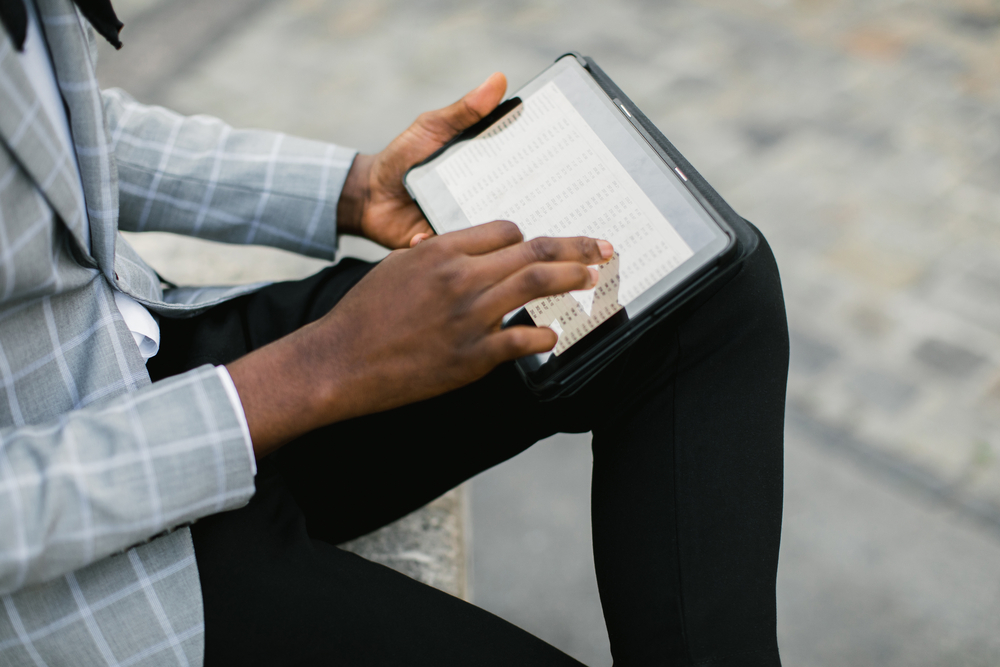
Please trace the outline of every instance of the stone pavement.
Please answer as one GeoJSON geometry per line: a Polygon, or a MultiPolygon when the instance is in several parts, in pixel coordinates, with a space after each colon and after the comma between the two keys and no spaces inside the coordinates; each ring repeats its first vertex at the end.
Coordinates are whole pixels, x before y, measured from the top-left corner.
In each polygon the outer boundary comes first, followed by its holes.
{"type": "MultiPolygon", "coordinates": [[[[405,3],[400,0],[115,0],[127,23],[122,54],[103,49],[102,81],[126,84],[142,98],[192,113],[213,113],[237,125],[275,128],[375,151],[422,111],[449,103],[498,68],[517,86],[567,49],[591,54],[739,212],[765,231],[781,266],[792,335],[789,411],[786,525],[781,570],[782,646],[794,664],[1000,664],[1000,562],[994,547],[1000,543],[1000,4],[995,0],[575,0],[405,3]],[[975,574],[981,586],[950,584],[961,573],[975,574]]],[[[147,235],[140,248],[170,279],[189,282],[304,276],[317,265],[270,250],[213,249],[219,258],[206,267],[204,244],[147,235]]],[[[521,471],[502,478],[503,467],[473,484],[477,601],[520,622],[511,588],[480,586],[480,580],[501,581],[483,568],[514,561],[490,532],[502,503],[517,505],[521,471]],[[498,545],[481,559],[479,545],[498,545]]],[[[609,661],[598,620],[560,624],[558,608],[524,616],[524,625],[598,664],[609,661]]],[[[586,488],[575,482],[564,489],[585,511],[557,518],[583,540],[547,545],[582,564],[575,582],[586,580],[586,488]]],[[[538,480],[587,467],[585,442],[536,459],[538,480]]],[[[532,518],[563,496],[541,488],[532,518]]],[[[349,241],[349,252],[377,257],[378,249],[349,241]]],[[[546,580],[527,563],[520,577],[546,580]]],[[[522,536],[534,533],[526,524],[509,529],[522,536]]]]}

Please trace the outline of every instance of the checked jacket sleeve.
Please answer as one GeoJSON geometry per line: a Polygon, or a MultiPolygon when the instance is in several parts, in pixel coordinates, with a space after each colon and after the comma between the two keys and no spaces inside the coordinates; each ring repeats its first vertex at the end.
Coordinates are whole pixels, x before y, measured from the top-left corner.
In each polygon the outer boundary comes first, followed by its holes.
{"type": "Polygon", "coordinates": [[[356,151],[338,146],[262,130],[237,130],[217,119],[205,116],[183,116],[163,108],[139,104],[120,89],[103,90],[104,106],[119,177],[119,228],[126,231],[165,231],[230,243],[268,245],[322,259],[332,260],[336,247],[336,206],[356,151]]]}
{"type": "Polygon", "coordinates": [[[226,389],[214,366],[205,366],[100,404],[69,412],[56,421],[0,430],[0,499],[11,511],[0,512],[0,595],[77,569],[187,521],[245,504],[254,492],[253,475],[238,414],[218,407],[229,405],[226,389]]]}

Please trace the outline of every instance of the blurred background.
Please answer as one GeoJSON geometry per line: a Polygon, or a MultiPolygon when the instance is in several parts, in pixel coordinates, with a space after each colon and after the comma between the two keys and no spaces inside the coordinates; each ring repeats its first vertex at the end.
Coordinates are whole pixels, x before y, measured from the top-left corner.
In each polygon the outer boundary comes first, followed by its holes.
{"type": "MultiPolygon", "coordinates": [[[[504,71],[515,89],[568,49],[592,55],[730,203],[768,236],[782,272],[792,339],[786,443],[785,516],[778,586],[779,638],[785,665],[1000,666],[1000,2],[994,0],[552,0],[472,2],[453,0],[114,0],[125,25],[120,53],[103,44],[99,74],[103,86],[122,86],[140,99],[186,112],[218,115],[236,126],[272,128],[375,152],[422,112],[452,102],[495,70],[504,71]]],[[[473,600],[594,666],[612,664],[593,575],[589,529],[590,436],[556,437],[471,482],[473,600]]],[[[147,233],[132,240],[153,265],[175,282],[208,283],[305,276],[322,265],[273,250],[229,248],[147,233]]],[[[380,249],[348,238],[340,252],[377,259],[380,249]]]]}

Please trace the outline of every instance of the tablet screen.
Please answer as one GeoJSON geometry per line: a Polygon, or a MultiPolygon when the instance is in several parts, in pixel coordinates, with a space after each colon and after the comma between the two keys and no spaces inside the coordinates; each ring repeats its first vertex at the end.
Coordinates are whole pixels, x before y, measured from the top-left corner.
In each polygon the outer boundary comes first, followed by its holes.
{"type": "Polygon", "coordinates": [[[527,239],[543,236],[587,236],[609,240],[617,251],[610,262],[598,267],[600,278],[596,288],[536,300],[525,307],[535,325],[551,327],[560,336],[553,353],[557,357],[622,309],[631,318],[693,271],[710,256],[724,249],[727,240],[719,227],[686,189],[678,176],[634,128],[624,114],[574,58],[563,58],[516,94],[523,102],[473,139],[456,144],[432,162],[412,170],[406,182],[439,233],[500,219],[512,220],[527,239]]]}

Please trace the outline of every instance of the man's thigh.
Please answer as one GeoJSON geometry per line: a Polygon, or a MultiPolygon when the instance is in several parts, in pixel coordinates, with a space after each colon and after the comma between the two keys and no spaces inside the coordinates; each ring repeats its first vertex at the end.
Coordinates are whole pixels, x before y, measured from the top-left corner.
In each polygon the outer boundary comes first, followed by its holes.
{"type": "Polygon", "coordinates": [[[544,642],[481,609],[351,553],[310,537],[300,510],[269,461],[263,461],[256,482],[258,491],[245,508],[204,518],[193,526],[192,532],[202,586],[206,634],[205,665],[315,665],[338,664],[362,666],[411,665],[522,665],[568,667],[580,664],[544,642]]]}
{"type": "Polygon", "coordinates": [[[439,397],[321,428],[291,443],[270,457],[306,516],[311,536],[336,544],[361,536],[408,514],[475,475],[519,454],[536,442],[559,431],[588,430],[584,419],[575,427],[563,413],[534,400],[511,365],[504,365],[475,383],[439,397]]]}

